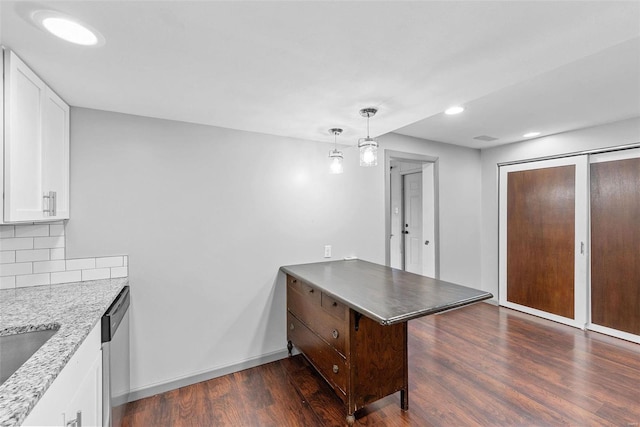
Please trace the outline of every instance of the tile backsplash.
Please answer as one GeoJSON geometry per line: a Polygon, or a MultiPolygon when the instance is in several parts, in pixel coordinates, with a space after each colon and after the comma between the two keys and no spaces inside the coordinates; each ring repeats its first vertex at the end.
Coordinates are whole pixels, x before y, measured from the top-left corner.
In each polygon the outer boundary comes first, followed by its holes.
{"type": "Polygon", "coordinates": [[[89,258],[65,259],[65,228],[63,220],[55,223],[40,224],[0,225],[0,289],[66,283],[81,281],[124,277],[128,276],[128,255],[89,258]]]}

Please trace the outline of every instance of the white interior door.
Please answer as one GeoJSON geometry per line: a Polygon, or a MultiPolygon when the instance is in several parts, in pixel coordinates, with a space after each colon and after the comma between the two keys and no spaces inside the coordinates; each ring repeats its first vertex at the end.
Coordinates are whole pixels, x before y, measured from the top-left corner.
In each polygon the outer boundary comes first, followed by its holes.
{"type": "Polygon", "coordinates": [[[422,172],[418,172],[404,175],[404,223],[403,231],[404,237],[405,271],[419,274],[423,274],[422,257],[423,234],[422,195],[422,172]]]}

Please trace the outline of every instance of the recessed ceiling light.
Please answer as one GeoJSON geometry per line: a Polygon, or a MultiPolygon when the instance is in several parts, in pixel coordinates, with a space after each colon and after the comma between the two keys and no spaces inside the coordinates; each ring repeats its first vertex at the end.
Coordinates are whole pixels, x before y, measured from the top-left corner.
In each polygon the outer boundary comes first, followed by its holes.
{"type": "Polygon", "coordinates": [[[445,110],[445,114],[450,115],[455,115],[460,113],[464,111],[464,108],[460,106],[453,106],[445,110]]]}
{"type": "Polygon", "coordinates": [[[104,44],[104,38],[95,30],[86,25],[81,23],[70,17],[54,11],[41,10],[35,12],[32,16],[35,22],[44,29],[56,36],[68,42],[85,46],[92,46],[104,44]]]}
{"type": "Polygon", "coordinates": [[[525,138],[529,138],[534,137],[540,135],[540,132],[530,132],[523,135],[521,135],[525,138]]]}

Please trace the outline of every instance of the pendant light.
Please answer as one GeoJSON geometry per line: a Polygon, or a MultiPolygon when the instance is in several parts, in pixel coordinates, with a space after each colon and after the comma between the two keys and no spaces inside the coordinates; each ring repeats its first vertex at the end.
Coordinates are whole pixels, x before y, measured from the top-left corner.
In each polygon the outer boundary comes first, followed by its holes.
{"type": "Polygon", "coordinates": [[[377,108],[363,108],[359,111],[360,115],[367,118],[367,137],[358,139],[358,146],[360,153],[360,166],[366,167],[375,166],[377,165],[377,154],[378,142],[369,136],[369,118],[374,116],[377,112],[377,108]]]}
{"type": "Polygon", "coordinates": [[[330,151],[329,155],[330,161],[330,173],[335,174],[339,174],[343,173],[343,153],[337,149],[337,136],[341,134],[343,130],[339,128],[333,128],[329,129],[329,133],[334,135],[334,149],[330,151]]]}

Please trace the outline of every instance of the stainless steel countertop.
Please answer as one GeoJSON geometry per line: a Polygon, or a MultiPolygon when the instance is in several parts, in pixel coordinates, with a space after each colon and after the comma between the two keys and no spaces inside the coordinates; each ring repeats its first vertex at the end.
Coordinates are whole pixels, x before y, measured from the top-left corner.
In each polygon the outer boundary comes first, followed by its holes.
{"type": "Polygon", "coordinates": [[[440,312],[488,299],[494,297],[491,293],[403,271],[361,260],[347,260],[284,266],[280,270],[310,284],[329,294],[354,310],[384,325],[389,325],[440,312]]]}

